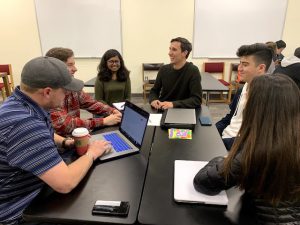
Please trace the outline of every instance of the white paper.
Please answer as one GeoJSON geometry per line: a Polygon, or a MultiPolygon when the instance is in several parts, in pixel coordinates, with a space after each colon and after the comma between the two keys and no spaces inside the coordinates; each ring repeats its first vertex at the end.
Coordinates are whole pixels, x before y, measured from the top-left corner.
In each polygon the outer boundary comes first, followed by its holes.
{"type": "Polygon", "coordinates": [[[124,109],[125,102],[118,102],[116,103],[112,103],[113,106],[117,109],[123,111],[121,110],[125,110],[124,109]]]}
{"type": "Polygon", "coordinates": [[[162,114],[150,114],[150,116],[148,122],[148,126],[160,126],[160,122],[161,120],[162,114]]]}
{"type": "Polygon", "coordinates": [[[196,191],[193,185],[193,180],[198,171],[208,163],[204,161],[195,161],[175,160],[175,164],[174,169],[175,169],[174,176],[174,200],[178,202],[195,203],[209,204],[222,205],[228,205],[228,199],[225,191],[221,191],[219,194],[212,196],[201,193],[196,191]]]}

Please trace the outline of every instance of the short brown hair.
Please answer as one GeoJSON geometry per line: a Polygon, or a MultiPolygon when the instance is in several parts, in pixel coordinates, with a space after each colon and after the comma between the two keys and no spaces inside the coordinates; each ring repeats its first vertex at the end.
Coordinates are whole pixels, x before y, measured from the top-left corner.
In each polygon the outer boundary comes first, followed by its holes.
{"type": "Polygon", "coordinates": [[[186,38],[180,37],[178,37],[173,39],[172,38],[171,43],[173,42],[177,42],[181,43],[181,50],[182,52],[187,51],[187,53],[186,57],[187,59],[189,55],[192,50],[192,45],[186,38]]]}
{"type": "Polygon", "coordinates": [[[68,59],[69,58],[73,56],[74,56],[74,52],[70,49],[68,48],[57,47],[50,49],[46,54],[46,56],[51,57],[57,58],[58,59],[66,63],[68,59]]]}

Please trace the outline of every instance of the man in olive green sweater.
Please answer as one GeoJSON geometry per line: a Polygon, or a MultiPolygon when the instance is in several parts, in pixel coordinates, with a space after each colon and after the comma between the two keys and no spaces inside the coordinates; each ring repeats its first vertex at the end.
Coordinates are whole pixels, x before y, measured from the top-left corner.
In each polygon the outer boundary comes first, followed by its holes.
{"type": "Polygon", "coordinates": [[[171,63],[167,65],[162,66],[158,73],[154,87],[151,89],[149,97],[149,104],[156,109],[181,108],[196,108],[200,107],[202,99],[202,95],[201,78],[199,70],[193,63],[186,61],[192,49],[192,45],[188,40],[184,38],[178,37],[179,38],[172,39],[170,44],[169,51],[169,55],[171,63]]]}

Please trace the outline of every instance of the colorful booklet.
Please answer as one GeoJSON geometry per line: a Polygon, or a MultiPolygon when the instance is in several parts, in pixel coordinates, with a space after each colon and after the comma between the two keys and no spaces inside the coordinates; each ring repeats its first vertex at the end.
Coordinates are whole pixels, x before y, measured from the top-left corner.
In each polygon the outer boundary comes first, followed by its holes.
{"type": "Polygon", "coordinates": [[[172,129],[168,129],[169,139],[192,139],[192,130],[188,129],[182,129],[170,128],[172,129]]]}

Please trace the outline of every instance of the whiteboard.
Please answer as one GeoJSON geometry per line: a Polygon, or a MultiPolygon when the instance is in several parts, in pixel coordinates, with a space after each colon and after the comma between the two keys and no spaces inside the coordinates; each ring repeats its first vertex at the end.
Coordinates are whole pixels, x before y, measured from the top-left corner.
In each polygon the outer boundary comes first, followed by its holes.
{"type": "Polygon", "coordinates": [[[122,52],[121,42],[121,11],[120,0],[35,0],[36,11],[41,47],[43,55],[50,49],[54,47],[63,47],[70,48],[73,50],[76,57],[101,57],[105,51],[112,48],[122,52]]]}
{"type": "Polygon", "coordinates": [[[218,58],[236,58],[236,50],[242,45],[260,42],[264,43],[268,41],[276,41],[281,39],[284,27],[287,4],[287,0],[195,0],[194,29],[194,38],[193,43],[194,47],[193,54],[195,58],[199,57],[218,58]]]}

